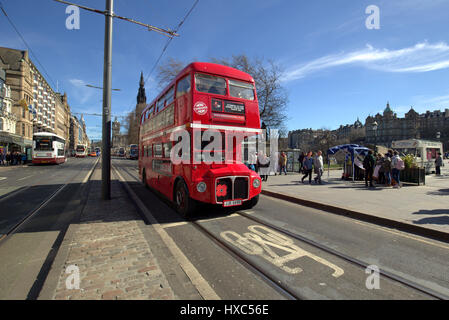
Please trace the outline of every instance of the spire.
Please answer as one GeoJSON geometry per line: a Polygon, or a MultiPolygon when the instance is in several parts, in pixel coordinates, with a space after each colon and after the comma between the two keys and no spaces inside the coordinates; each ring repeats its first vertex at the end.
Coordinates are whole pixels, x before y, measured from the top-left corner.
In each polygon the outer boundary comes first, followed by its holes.
{"type": "Polygon", "coordinates": [[[141,72],[140,80],[139,84],[139,88],[137,98],[137,103],[139,104],[143,103],[144,105],[146,102],[146,97],[144,83],[143,72],[141,72]]]}
{"type": "Polygon", "coordinates": [[[140,83],[140,87],[144,87],[144,83],[143,72],[141,72],[140,83]]]}

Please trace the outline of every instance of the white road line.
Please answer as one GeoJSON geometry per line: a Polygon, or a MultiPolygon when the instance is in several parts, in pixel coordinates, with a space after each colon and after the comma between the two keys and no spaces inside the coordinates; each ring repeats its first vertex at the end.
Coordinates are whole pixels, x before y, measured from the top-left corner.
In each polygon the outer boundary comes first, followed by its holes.
{"type": "Polygon", "coordinates": [[[31,176],[27,176],[17,180],[18,181],[24,180],[33,176],[35,175],[29,175],[31,176]]]}
{"type": "Polygon", "coordinates": [[[0,181],[8,179],[5,177],[0,177],[0,181]]]}
{"type": "Polygon", "coordinates": [[[142,211],[150,222],[152,227],[154,228],[175,258],[198,291],[201,296],[206,300],[220,300],[220,298],[208,283],[201,275],[198,271],[179,248],[171,237],[167,233],[143,203],[132,190],[116,168],[112,166],[116,172],[118,177],[124,184],[132,199],[142,211]]]}

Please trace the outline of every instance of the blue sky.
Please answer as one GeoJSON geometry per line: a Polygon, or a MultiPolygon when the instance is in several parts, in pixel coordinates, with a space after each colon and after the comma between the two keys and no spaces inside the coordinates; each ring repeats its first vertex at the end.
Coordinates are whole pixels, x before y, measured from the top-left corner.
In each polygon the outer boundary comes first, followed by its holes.
{"type": "MultiPolygon", "coordinates": [[[[171,57],[187,62],[208,60],[214,57],[221,58],[243,53],[249,56],[275,60],[284,70],[282,83],[289,95],[287,128],[291,130],[305,128],[322,128],[335,129],[341,124],[354,123],[358,116],[363,123],[366,117],[382,111],[388,100],[393,110],[401,116],[413,106],[417,112],[449,108],[449,0],[388,0],[384,1],[344,0],[293,1],[271,0],[201,0],[179,31],[180,36],[172,41],[162,61],[171,57]],[[380,11],[380,29],[366,29],[365,22],[369,15],[364,12],[369,5],[376,5],[380,11]]],[[[73,112],[101,113],[102,91],[89,88],[84,84],[102,86],[104,18],[98,14],[81,11],[80,30],[66,30],[66,6],[50,0],[0,0],[9,15],[53,80],[47,79],[55,90],[58,81],[60,91],[66,91],[73,112]]],[[[139,26],[115,19],[113,45],[113,87],[122,91],[112,93],[112,114],[123,115],[135,107],[140,72],[145,73],[147,101],[159,93],[154,79],[156,72],[149,74],[168,38],[139,26]]],[[[115,13],[163,28],[175,28],[193,4],[195,0],[152,1],[148,0],[115,0],[115,13]]],[[[2,14],[0,14],[0,46],[25,49],[24,45],[2,14]]],[[[101,117],[85,116],[89,137],[96,139],[101,138],[101,117]]],[[[104,10],[105,0],[76,0],[76,3],[104,10]]]]}

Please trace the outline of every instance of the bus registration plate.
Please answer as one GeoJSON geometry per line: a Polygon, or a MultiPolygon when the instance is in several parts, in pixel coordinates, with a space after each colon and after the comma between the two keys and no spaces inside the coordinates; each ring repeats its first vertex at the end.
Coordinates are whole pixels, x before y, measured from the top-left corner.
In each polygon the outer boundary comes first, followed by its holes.
{"type": "Polygon", "coordinates": [[[242,204],[242,200],[227,200],[229,201],[224,201],[223,203],[223,207],[236,206],[237,206],[242,204]]]}

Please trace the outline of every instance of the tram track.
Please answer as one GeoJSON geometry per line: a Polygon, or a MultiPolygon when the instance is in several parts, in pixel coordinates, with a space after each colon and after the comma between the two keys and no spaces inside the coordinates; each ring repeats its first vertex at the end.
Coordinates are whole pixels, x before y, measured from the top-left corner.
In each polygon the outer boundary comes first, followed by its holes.
{"type": "MultiPolygon", "coordinates": [[[[201,224],[200,219],[187,221],[191,224],[205,236],[233,257],[237,259],[240,263],[252,272],[256,274],[277,291],[288,299],[302,300],[307,298],[291,289],[288,285],[283,283],[275,277],[266,272],[237,249],[231,246],[201,224]]],[[[337,258],[345,261],[359,268],[362,268],[364,273],[371,264],[370,264],[347,255],[315,241],[298,234],[288,231],[262,219],[253,216],[243,211],[234,211],[233,214],[250,220],[300,242],[305,243],[310,246],[337,258]]],[[[379,276],[383,277],[389,280],[411,289],[417,291],[434,299],[443,300],[449,299],[447,296],[388,271],[383,270],[379,270],[379,276]]],[[[119,168],[124,171],[131,177],[140,182],[138,178],[124,167],[119,168]]]]}
{"type": "MultiPolygon", "coordinates": [[[[75,174],[69,181],[56,188],[51,194],[38,204],[26,214],[16,223],[8,229],[5,233],[0,236],[0,246],[4,242],[19,229],[26,224],[29,220],[35,216],[43,209],[49,205],[53,199],[59,195],[62,191],[78,177],[78,174],[75,174]]],[[[12,194],[6,196],[0,199],[0,203],[5,200],[11,197],[16,196],[31,188],[33,186],[28,186],[14,191],[13,190],[12,194]]],[[[82,183],[89,181],[98,163],[98,158],[91,170],[82,183]]]]}

